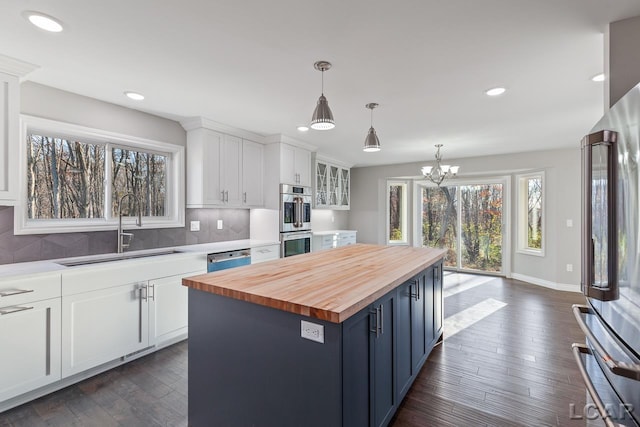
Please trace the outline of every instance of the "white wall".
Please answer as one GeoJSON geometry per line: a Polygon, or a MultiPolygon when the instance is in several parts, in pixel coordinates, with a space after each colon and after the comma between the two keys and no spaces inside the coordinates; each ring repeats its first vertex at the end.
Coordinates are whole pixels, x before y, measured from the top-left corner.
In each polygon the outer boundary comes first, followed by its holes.
{"type": "Polygon", "coordinates": [[[313,231],[344,230],[348,229],[349,217],[349,211],[324,209],[312,209],[312,219],[311,223],[313,231]]]}
{"type": "Polygon", "coordinates": [[[186,132],[178,122],[102,101],[68,92],[28,81],[21,84],[21,113],[40,117],[133,136],[186,146],[186,132]]]}
{"type": "MultiPolygon", "coordinates": [[[[460,180],[476,175],[495,176],[511,176],[511,207],[509,213],[513,239],[509,252],[511,256],[510,273],[534,279],[538,283],[565,289],[576,289],[580,282],[580,150],[578,140],[575,149],[554,150],[462,159],[447,159],[447,163],[460,165],[460,180]],[[544,257],[516,253],[516,236],[515,174],[539,170],[545,170],[546,236],[544,257]],[[573,264],[573,272],[566,272],[566,264],[573,264]],[[567,219],[573,220],[573,227],[569,228],[566,224],[567,219]]],[[[385,183],[387,178],[402,177],[419,177],[420,166],[434,162],[429,160],[423,162],[351,169],[352,193],[348,228],[358,230],[358,242],[385,244],[385,183]]]]}

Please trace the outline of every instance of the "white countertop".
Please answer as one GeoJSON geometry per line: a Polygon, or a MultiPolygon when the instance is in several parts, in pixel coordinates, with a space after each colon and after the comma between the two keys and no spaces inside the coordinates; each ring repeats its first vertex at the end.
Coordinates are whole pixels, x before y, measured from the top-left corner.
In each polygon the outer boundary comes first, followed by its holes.
{"type": "Polygon", "coordinates": [[[319,231],[311,233],[315,236],[317,236],[332,235],[342,233],[357,233],[357,231],[355,230],[328,230],[324,231],[319,231]]]}
{"type": "MultiPolygon", "coordinates": [[[[200,253],[205,254],[222,252],[273,245],[281,245],[276,241],[272,241],[249,239],[189,245],[125,252],[123,255],[152,254],[157,252],[176,251],[176,255],[187,253],[200,253]]],[[[0,278],[4,277],[52,272],[73,268],[58,264],[57,262],[75,262],[91,260],[98,260],[113,257],[115,253],[95,255],[30,262],[25,262],[0,265],[0,278]]]]}

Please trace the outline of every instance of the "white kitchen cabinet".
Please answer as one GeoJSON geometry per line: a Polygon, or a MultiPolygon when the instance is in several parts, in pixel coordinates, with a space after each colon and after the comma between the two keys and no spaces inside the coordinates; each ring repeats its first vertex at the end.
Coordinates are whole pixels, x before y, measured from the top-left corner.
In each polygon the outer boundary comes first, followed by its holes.
{"type": "Polygon", "coordinates": [[[242,205],[248,207],[260,207],[264,206],[263,190],[264,180],[264,148],[262,144],[247,140],[242,140],[242,205]]]}
{"type": "Polygon", "coordinates": [[[340,247],[355,244],[357,231],[349,230],[336,230],[332,231],[313,232],[313,250],[315,251],[340,247]]]}
{"type": "Polygon", "coordinates": [[[165,342],[184,336],[188,333],[188,289],[182,285],[182,278],[206,273],[206,269],[203,270],[150,280],[149,285],[149,345],[160,345],[165,342]]]}
{"type": "Polygon", "coordinates": [[[148,314],[148,282],[131,283],[114,287],[76,294],[62,297],[62,377],[64,378],[148,347],[148,333],[149,329],[148,314]]]}
{"type": "Polygon", "coordinates": [[[188,132],[187,139],[187,208],[226,207],[234,208],[243,207],[262,207],[263,159],[262,148],[259,144],[231,135],[221,133],[205,128],[196,128],[188,132]]]}
{"type": "Polygon", "coordinates": [[[302,148],[282,143],[280,149],[281,160],[280,171],[281,175],[280,183],[307,186],[311,186],[311,152],[302,148]]]}
{"type": "Polygon", "coordinates": [[[280,244],[275,244],[273,245],[269,245],[257,247],[251,249],[251,264],[255,264],[257,263],[264,262],[280,258],[280,244]]]}
{"type": "Polygon", "coordinates": [[[61,378],[60,363],[61,316],[60,281],[60,273],[55,273],[19,278],[3,278],[0,285],[0,402],[54,382],[61,378]]]}
{"type": "Polygon", "coordinates": [[[314,201],[314,207],[320,209],[333,209],[348,210],[350,206],[350,170],[349,168],[326,161],[320,158],[315,158],[314,201]]]}
{"type": "Polygon", "coordinates": [[[18,166],[19,120],[19,80],[17,76],[12,75],[0,72],[0,205],[13,205],[17,202],[18,166]]]}

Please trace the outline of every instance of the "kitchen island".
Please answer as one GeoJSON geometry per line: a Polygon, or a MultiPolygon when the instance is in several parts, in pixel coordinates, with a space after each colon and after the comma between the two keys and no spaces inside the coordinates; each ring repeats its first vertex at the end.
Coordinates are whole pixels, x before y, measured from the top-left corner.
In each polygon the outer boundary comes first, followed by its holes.
{"type": "Polygon", "coordinates": [[[224,271],[185,278],[182,283],[189,288],[189,426],[376,426],[388,424],[433,347],[442,337],[442,260],[446,251],[437,249],[356,244],[327,251],[306,254],[224,271]]]}

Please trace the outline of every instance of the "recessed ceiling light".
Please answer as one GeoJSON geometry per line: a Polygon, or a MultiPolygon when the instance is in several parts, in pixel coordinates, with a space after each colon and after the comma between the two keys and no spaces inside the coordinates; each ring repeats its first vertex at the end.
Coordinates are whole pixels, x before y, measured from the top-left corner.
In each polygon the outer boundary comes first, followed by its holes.
{"type": "Polygon", "coordinates": [[[135,92],[127,91],[123,93],[128,97],[133,100],[140,101],[145,99],[144,95],[135,92]]]}
{"type": "Polygon", "coordinates": [[[297,130],[301,132],[307,132],[309,129],[309,127],[304,125],[302,125],[297,127],[297,130]]]}
{"type": "Polygon", "coordinates": [[[497,96],[503,94],[506,90],[505,88],[501,87],[497,87],[489,89],[485,93],[489,96],[497,96]]]}
{"type": "Polygon", "coordinates": [[[595,82],[601,82],[605,80],[606,78],[604,73],[600,73],[592,77],[591,80],[595,82]]]}
{"type": "Polygon", "coordinates": [[[27,11],[22,14],[32,23],[32,24],[41,29],[46,31],[53,32],[59,32],[63,31],[63,27],[61,22],[55,18],[51,16],[44,14],[40,12],[31,11],[27,11]]]}

